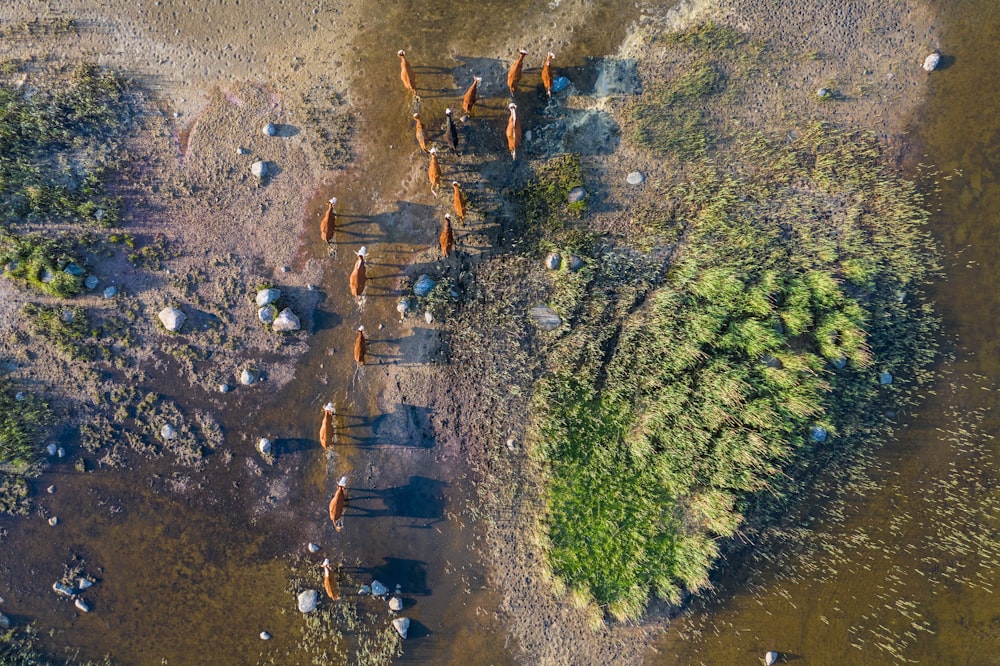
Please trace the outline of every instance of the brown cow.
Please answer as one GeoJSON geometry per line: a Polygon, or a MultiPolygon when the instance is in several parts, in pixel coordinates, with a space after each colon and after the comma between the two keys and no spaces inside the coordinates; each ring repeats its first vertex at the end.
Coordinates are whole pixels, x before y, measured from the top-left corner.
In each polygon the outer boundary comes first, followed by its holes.
{"type": "Polygon", "coordinates": [[[467,116],[471,116],[477,101],[477,96],[478,84],[482,81],[482,77],[475,76],[472,83],[465,93],[463,100],[463,113],[467,116]]]}
{"type": "Polygon", "coordinates": [[[453,181],[452,184],[454,192],[454,206],[456,214],[460,223],[464,223],[465,210],[464,205],[463,197],[459,187],[458,181],[453,181]]]}
{"type": "Polygon", "coordinates": [[[506,130],[506,134],[509,150],[514,160],[516,160],[516,152],[521,142],[522,135],[520,122],[516,112],[516,104],[510,102],[509,106],[510,112],[510,116],[506,130]]]}
{"type": "Polygon", "coordinates": [[[346,489],[347,477],[345,476],[338,481],[337,489],[329,505],[329,512],[330,518],[334,525],[336,531],[341,531],[343,524],[343,517],[346,506],[346,502],[348,498],[346,489]]]}
{"type": "Polygon", "coordinates": [[[334,407],[332,403],[328,403],[322,408],[323,414],[322,421],[319,433],[320,442],[323,448],[329,450],[333,448],[334,428],[334,424],[333,420],[334,414],[334,407]]]}
{"type": "Polygon", "coordinates": [[[323,561],[321,565],[324,571],[324,587],[327,594],[331,600],[336,601],[340,599],[339,588],[339,582],[337,579],[336,574],[332,572],[332,568],[328,558],[323,561]]]}
{"type": "Polygon", "coordinates": [[[406,58],[405,50],[400,50],[396,53],[400,59],[401,68],[400,77],[405,88],[416,95],[415,80],[414,74],[412,68],[406,58]]]}
{"type": "Polygon", "coordinates": [[[517,59],[512,65],[508,73],[507,83],[511,96],[514,97],[516,93],[517,86],[522,76],[523,64],[524,58],[527,52],[523,49],[521,49],[517,59]]]}
{"type": "Polygon", "coordinates": [[[414,113],[413,117],[415,121],[415,134],[417,142],[422,151],[428,152],[425,131],[422,122],[418,113],[414,113]]]}
{"type": "Polygon", "coordinates": [[[547,93],[548,97],[551,97],[553,81],[553,76],[551,66],[551,60],[555,57],[553,52],[548,52],[541,71],[541,79],[547,93]]]}
{"type": "Polygon", "coordinates": [[[324,242],[330,243],[334,238],[337,216],[335,209],[337,199],[334,197],[329,200],[327,209],[321,221],[320,226],[321,236],[324,242]]]}
{"type": "Polygon", "coordinates": [[[363,295],[366,281],[366,267],[365,258],[367,255],[366,247],[362,247],[357,252],[357,259],[353,270],[350,277],[350,288],[352,296],[359,298],[363,295]]]}
{"type": "Polygon", "coordinates": [[[449,256],[455,241],[453,231],[451,224],[451,215],[446,213],[445,218],[444,226],[439,237],[440,246],[442,253],[445,257],[449,256]]]}
{"type": "Polygon", "coordinates": [[[359,366],[365,365],[367,342],[364,332],[364,326],[358,326],[354,349],[354,359],[359,366]]]}
{"type": "Polygon", "coordinates": [[[442,175],[441,169],[436,156],[436,148],[432,147],[429,152],[430,154],[430,162],[428,170],[429,179],[433,195],[437,197],[440,186],[442,175]]]}

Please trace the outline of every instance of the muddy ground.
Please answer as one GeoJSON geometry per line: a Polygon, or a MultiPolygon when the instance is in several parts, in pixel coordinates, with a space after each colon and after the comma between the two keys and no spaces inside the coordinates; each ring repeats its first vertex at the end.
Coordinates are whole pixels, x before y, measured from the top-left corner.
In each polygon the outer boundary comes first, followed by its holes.
{"type": "MultiPolygon", "coordinates": [[[[244,419],[303,375],[295,366],[319,331],[334,328],[331,365],[352,363],[345,353],[360,316],[346,295],[319,287],[345,282],[354,248],[378,244],[387,224],[408,226],[397,243],[377,249],[378,276],[367,306],[403,344],[373,377],[365,400],[380,407],[407,404],[427,410],[427,424],[394,423],[392,436],[410,438],[420,426],[432,433],[441,451],[425,464],[468,464],[477,476],[478,496],[469,508],[486,531],[485,557],[512,651],[526,664],[639,663],[670,613],[660,608],[646,624],[603,625],[598,609],[577,608],[542,571],[542,547],[534,541],[539,478],[526,456],[525,427],[532,382],[545,371],[544,354],[550,341],[524,315],[553,288],[541,264],[505,255],[493,216],[506,214],[504,191],[517,180],[503,147],[503,74],[509,53],[529,48],[525,158],[536,161],[568,149],[583,155],[593,228],[620,245],[636,232],[635,217],[659,204],[659,183],[668,182],[678,165],[653,157],[627,140],[627,107],[639,92],[685,67],[675,53],[658,45],[660,35],[712,19],[769,44],[758,86],[717,112],[727,125],[779,135],[815,118],[876,131],[892,146],[904,145],[906,125],[925,88],[924,56],[936,48],[932,10],[914,2],[759,1],[644,3],[618,11],[616,3],[554,2],[543,8],[495,7],[496,16],[515,28],[501,33],[483,28],[479,3],[426,7],[348,2],[101,2],[70,0],[53,13],[48,2],[21,2],[0,9],[4,27],[71,17],[74,30],[30,30],[3,40],[0,57],[31,60],[29,71],[76,60],[94,60],[137,80],[146,110],[129,150],[132,167],[118,186],[128,202],[124,229],[145,244],[162,237],[168,247],[159,270],[137,270],[119,254],[94,263],[101,289],[81,298],[89,306],[133,312],[139,343],[124,353],[123,376],[170,395],[191,422],[233,421],[233,404],[217,388],[225,382],[237,390],[244,419]],[[480,120],[463,126],[463,155],[446,157],[446,179],[461,179],[473,212],[459,233],[460,258],[441,262],[433,243],[447,200],[433,198],[426,183],[426,163],[412,142],[409,113],[438,117],[475,72],[485,76],[480,120]],[[428,324],[419,313],[395,322],[395,303],[421,271],[453,276],[466,297],[457,316],[428,324]],[[257,285],[277,285],[302,319],[303,330],[281,337],[263,329],[250,302],[257,285]],[[317,240],[321,203],[332,194],[348,202],[357,225],[339,238],[333,257],[317,240]],[[537,92],[538,55],[549,48],[574,86],[548,106],[537,92]],[[409,100],[398,82],[397,48],[406,48],[417,63],[422,100],[409,100]],[[182,336],[168,336],[153,320],[161,306],[180,302],[192,317],[182,336]],[[249,366],[267,381],[241,388],[236,377],[249,366]],[[263,183],[250,174],[250,164],[259,158],[272,168],[263,183]],[[625,185],[625,174],[639,169],[647,178],[639,188],[625,185]],[[837,91],[836,101],[820,104],[815,93],[821,87],[837,91]],[[120,293],[109,303],[99,293],[109,283],[120,293]],[[278,129],[273,137],[261,131],[270,122],[278,129]],[[602,70],[610,88],[595,85],[602,70]],[[585,56],[611,56],[604,63],[585,56]]],[[[0,348],[4,357],[17,360],[15,374],[59,399],[60,412],[74,427],[111,411],[92,396],[113,390],[121,378],[93,372],[67,384],[74,367],[56,356],[12,346],[0,348]]],[[[22,295],[0,280],[0,340],[10,341],[22,295]]],[[[351,464],[366,467],[363,451],[351,464]]]]}

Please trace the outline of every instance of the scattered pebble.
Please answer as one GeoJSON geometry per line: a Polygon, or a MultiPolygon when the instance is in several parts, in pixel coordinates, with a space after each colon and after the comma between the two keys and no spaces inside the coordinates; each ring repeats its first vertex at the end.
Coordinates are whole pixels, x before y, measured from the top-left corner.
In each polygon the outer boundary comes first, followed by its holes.
{"type": "Polygon", "coordinates": [[[99,282],[99,278],[93,275],[90,275],[85,278],[84,283],[85,287],[89,290],[93,290],[98,286],[99,282]]]}
{"type": "Polygon", "coordinates": [[[401,297],[398,302],[396,308],[402,317],[408,314],[412,311],[413,307],[412,303],[410,299],[406,297],[401,297]]]}
{"type": "Polygon", "coordinates": [[[302,592],[298,595],[298,610],[302,613],[309,613],[313,611],[317,608],[319,599],[319,592],[313,589],[309,589],[302,592]]]}
{"type": "Polygon", "coordinates": [[[58,447],[56,453],[57,458],[61,458],[65,457],[65,449],[62,447],[58,447]]]}
{"type": "Polygon", "coordinates": [[[281,272],[285,273],[289,273],[291,271],[291,267],[286,265],[281,267],[281,272]]]}
{"type": "Polygon", "coordinates": [[[267,123],[262,130],[264,135],[269,136],[274,136],[277,132],[276,126],[272,123],[267,123]]]}
{"type": "Polygon", "coordinates": [[[48,519],[48,524],[51,526],[55,526],[59,523],[58,517],[54,516],[48,519]]]}
{"type": "Polygon", "coordinates": [[[271,639],[271,635],[270,633],[266,631],[262,631],[259,635],[261,639],[266,641],[271,639]]]}
{"type": "Polygon", "coordinates": [[[307,286],[307,290],[310,291],[316,291],[317,288],[316,285],[312,284],[308,284],[307,286]]]}
{"type": "Polygon", "coordinates": [[[408,631],[410,624],[410,618],[397,618],[392,621],[393,626],[402,638],[406,640],[408,631]]]}
{"type": "Polygon", "coordinates": [[[260,160],[256,160],[251,166],[251,174],[259,180],[262,180],[267,174],[267,167],[266,163],[260,160]]]}
{"type": "Polygon", "coordinates": [[[640,172],[634,171],[627,174],[626,179],[627,184],[632,185],[639,185],[643,183],[645,179],[644,175],[640,172]]]}
{"type": "Polygon", "coordinates": [[[90,613],[90,607],[83,599],[77,598],[74,602],[74,606],[82,612],[85,613],[90,613]]]}
{"type": "Polygon", "coordinates": [[[228,383],[223,383],[218,386],[219,393],[228,393],[231,389],[231,388],[228,383]]]}
{"type": "Polygon", "coordinates": [[[109,299],[113,298],[117,295],[118,291],[115,286],[108,286],[103,292],[103,296],[105,299],[109,299]]]}
{"type": "Polygon", "coordinates": [[[256,377],[249,369],[244,369],[241,373],[240,378],[240,382],[244,385],[251,385],[255,381],[256,377]]]}
{"type": "Polygon", "coordinates": [[[267,438],[261,438],[257,444],[257,450],[263,455],[268,455],[272,452],[273,448],[272,442],[267,438]]]}
{"type": "Polygon", "coordinates": [[[825,99],[831,96],[829,89],[823,88],[818,89],[816,94],[819,99],[825,99]]]}
{"type": "Polygon", "coordinates": [[[241,155],[245,155],[250,153],[249,149],[244,148],[242,147],[238,147],[237,150],[237,154],[241,155]]]}
{"type": "Polygon", "coordinates": [[[310,542],[307,546],[307,550],[308,549],[310,553],[316,553],[320,551],[320,547],[318,544],[310,542]]]}
{"type": "Polygon", "coordinates": [[[384,324],[380,323],[377,328],[378,330],[382,330],[384,328],[384,324]]]}

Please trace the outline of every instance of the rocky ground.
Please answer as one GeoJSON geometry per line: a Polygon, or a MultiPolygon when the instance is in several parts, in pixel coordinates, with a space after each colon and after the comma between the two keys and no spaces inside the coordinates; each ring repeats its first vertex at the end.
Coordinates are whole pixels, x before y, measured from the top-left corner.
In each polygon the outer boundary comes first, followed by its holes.
{"type": "MultiPolygon", "coordinates": [[[[397,67],[390,38],[409,48],[399,26],[379,32],[389,22],[414,21],[434,35],[448,21],[433,10],[415,18],[363,2],[271,3],[101,2],[70,0],[53,13],[46,2],[25,1],[0,8],[0,25],[15,29],[0,47],[0,58],[29,59],[28,78],[62,61],[88,59],[121,70],[138,81],[145,102],[120,189],[128,204],[121,231],[152,250],[145,266],[134,265],[123,248],[88,267],[101,281],[80,303],[110,314],[127,313],[136,336],[113,377],[96,371],[75,376],[75,366],[47,350],[26,350],[18,340],[21,293],[0,280],[0,351],[21,377],[65,401],[61,413],[75,425],[114,423],[112,405],[94,396],[112,395],[121,381],[160,387],[172,400],[160,411],[181,410],[189,429],[213,447],[223,444],[212,412],[226,408],[219,386],[227,383],[246,403],[290,385],[314,332],[325,325],[317,313],[335,298],[316,288],[331,277],[313,237],[322,202],[334,184],[351,187],[375,209],[445,210],[427,191],[424,158],[411,152],[409,130],[384,130],[389,122],[405,129],[410,113],[373,102],[366,80],[395,92],[397,67]],[[260,286],[276,286],[303,323],[301,331],[278,336],[258,323],[253,297],[260,286]],[[154,317],[166,305],[177,305],[189,318],[178,336],[165,332],[154,317]],[[262,387],[240,385],[239,374],[248,367],[267,380],[262,387]],[[263,180],[251,174],[251,165],[259,159],[269,168],[263,180]],[[113,285],[117,294],[105,299],[103,289],[113,285]]],[[[505,238],[490,216],[504,213],[504,191],[514,182],[502,157],[502,99],[485,105],[483,124],[462,128],[467,150],[448,164],[448,178],[461,177],[473,212],[458,238],[465,254],[450,267],[466,298],[459,315],[428,326],[413,316],[393,330],[410,341],[369,392],[385,405],[410,404],[430,408],[430,424],[445,453],[460,452],[480,478],[480,501],[471,510],[487,529],[485,556],[503,600],[498,612],[524,663],[640,663],[665,614],[638,625],[604,625],[599,609],[578,607],[542,570],[542,545],[534,541],[539,476],[526,455],[525,422],[532,383],[543,371],[548,340],[524,316],[529,306],[545,301],[553,282],[540,263],[493,251],[505,238]]],[[[756,72],[758,84],[713,102],[720,127],[782,134],[814,118],[875,130],[894,146],[903,144],[909,115],[920,101],[927,75],[919,65],[936,46],[932,10],[908,1],[870,2],[729,0],[717,2],[641,3],[604,64],[566,68],[574,86],[531,121],[524,152],[532,160],[567,150],[583,154],[593,228],[616,242],[635,231],[632,220],[659,205],[661,186],[679,166],[652,156],[628,140],[628,111],[639,93],[685,70],[682,55],[663,45],[664,35],[710,20],[736,29],[765,45],[754,60],[736,64],[756,72]],[[645,183],[628,186],[625,174],[642,171],[645,183]],[[819,100],[820,87],[832,91],[833,100],[819,100]]],[[[460,87],[474,70],[488,77],[483,97],[502,97],[502,60],[472,60],[470,53],[507,54],[524,45],[534,52],[577,48],[599,30],[605,8],[586,2],[554,3],[550,15],[522,15],[521,34],[508,38],[473,30],[444,44],[450,68],[417,70],[424,79],[460,87]]],[[[392,302],[419,273],[437,267],[435,250],[401,245],[382,251],[384,291],[392,302]]],[[[372,222],[353,242],[377,237],[378,225],[407,223],[404,215],[372,222]]],[[[443,103],[437,88],[424,91],[423,112],[443,103]]]]}

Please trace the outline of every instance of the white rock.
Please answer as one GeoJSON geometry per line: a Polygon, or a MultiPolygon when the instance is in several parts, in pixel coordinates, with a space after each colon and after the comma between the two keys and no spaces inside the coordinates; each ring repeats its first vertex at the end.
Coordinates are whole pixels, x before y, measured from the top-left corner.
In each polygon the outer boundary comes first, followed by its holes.
{"type": "Polygon", "coordinates": [[[48,523],[50,526],[54,526],[58,525],[59,520],[58,517],[54,516],[48,519],[48,523]]]}
{"type": "Polygon", "coordinates": [[[74,606],[82,612],[85,613],[90,613],[90,607],[83,599],[77,598],[74,602],[74,606]]]}
{"type": "Polygon", "coordinates": [[[272,330],[280,332],[286,332],[299,330],[301,326],[299,319],[290,309],[286,308],[277,316],[272,324],[272,330]]]}
{"type": "Polygon", "coordinates": [[[269,304],[258,309],[258,317],[261,322],[265,324],[273,324],[277,316],[278,312],[274,305],[269,304]]]}
{"type": "Polygon", "coordinates": [[[267,167],[266,163],[260,160],[256,160],[251,166],[251,174],[255,177],[261,180],[267,175],[267,167]]]}
{"type": "Polygon", "coordinates": [[[638,185],[643,183],[645,178],[642,172],[634,171],[627,174],[626,178],[626,182],[630,185],[638,185]]]}
{"type": "Polygon", "coordinates": [[[256,303],[258,307],[263,307],[276,301],[281,297],[281,291],[273,288],[268,288],[259,290],[256,295],[256,303]]]}
{"type": "Polygon", "coordinates": [[[71,596],[74,594],[74,590],[64,583],[60,581],[56,581],[51,588],[56,592],[67,596],[71,596]]]}
{"type": "Polygon", "coordinates": [[[397,618],[392,621],[393,626],[402,638],[406,640],[408,631],[410,624],[410,618],[397,618]]]}
{"type": "Polygon", "coordinates": [[[175,439],[177,435],[176,430],[172,424],[167,423],[162,426],[160,432],[161,437],[166,440],[171,440],[175,439]]]}
{"type": "Polygon", "coordinates": [[[938,66],[940,64],[941,58],[940,54],[935,52],[928,55],[925,59],[923,63],[923,69],[928,72],[934,71],[938,66]]]}
{"type": "Polygon", "coordinates": [[[259,635],[262,640],[270,640],[271,636],[270,632],[265,631],[261,631],[259,635]]]}
{"type": "Polygon", "coordinates": [[[433,314],[430,310],[426,310],[424,314],[425,321],[427,324],[431,324],[434,322],[434,318],[433,314]]]}
{"type": "Polygon", "coordinates": [[[56,444],[52,443],[50,443],[46,448],[47,453],[51,456],[55,456],[57,452],[57,448],[56,444]]]}
{"type": "Polygon", "coordinates": [[[376,580],[374,580],[371,585],[371,591],[374,596],[382,596],[386,595],[389,591],[387,587],[380,582],[376,580]]]}
{"type": "Polygon", "coordinates": [[[261,438],[257,444],[257,450],[263,455],[267,455],[271,453],[273,449],[272,441],[267,438],[261,438]]]}
{"type": "Polygon", "coordinates": [[[298,610],[303,613],[308,613],[313,611],[317,608],[319,599],[319,594],[317,590],[309,589],[302,592],[298,595],[298,610]]]}
{"type": "Polygon", "coordinates": [[[95,583],[91,580],[87,578],[82,577],[77,579],[77,587],[81,590],[85,590],[93,586],[95,583]]]}
{"type": "Polygon", "coordinates": [[[274,136],[277,132],[276,126],[272,123],[267,123],[262,130],[263,134],[267,136],[274,136]]]}
{"type": "Polygon", "coordinates": [[[556,252],[550,252],[545,259],[545,265],[547,269],[553,270],[557,270],[561,265],[562,259],[560,254],[556,252]]]}
{"type": "Polygon", "coordinates": [[[308,551],[311,553],[315,553],[319,552],[321,548],[318,544],[310,542],[307,546],[308,551]]]}
{"type": "Polygon", "coordinates": [[[186,319],[186,315],[179,309],[172,307],[166,307],[158,313],[158,317],[163,325],[168,331],[175,332],[180,330],[186,319]]]}
{"type": "Polygon", "coordinates": [[[389,607],[391,611],[395,612],[399,612],[403,607],[403,602],[401,598],[397,596],[393,596],[389,601],[389,607]]]}
{"type": "Polygon", "coordinates": [[[241,372],[240,379],[241,384],[246,385],[250,385],[256,380],[256,376],[249,369],[245,369],[241,372]]]}
{"type": "Polygon", "coordinates": [[[401,297],[398,302],[396,308],[400,315],[404,316],[411,312],[413,308],[413,305],[410,299],[406,297],[401,297]]]}

